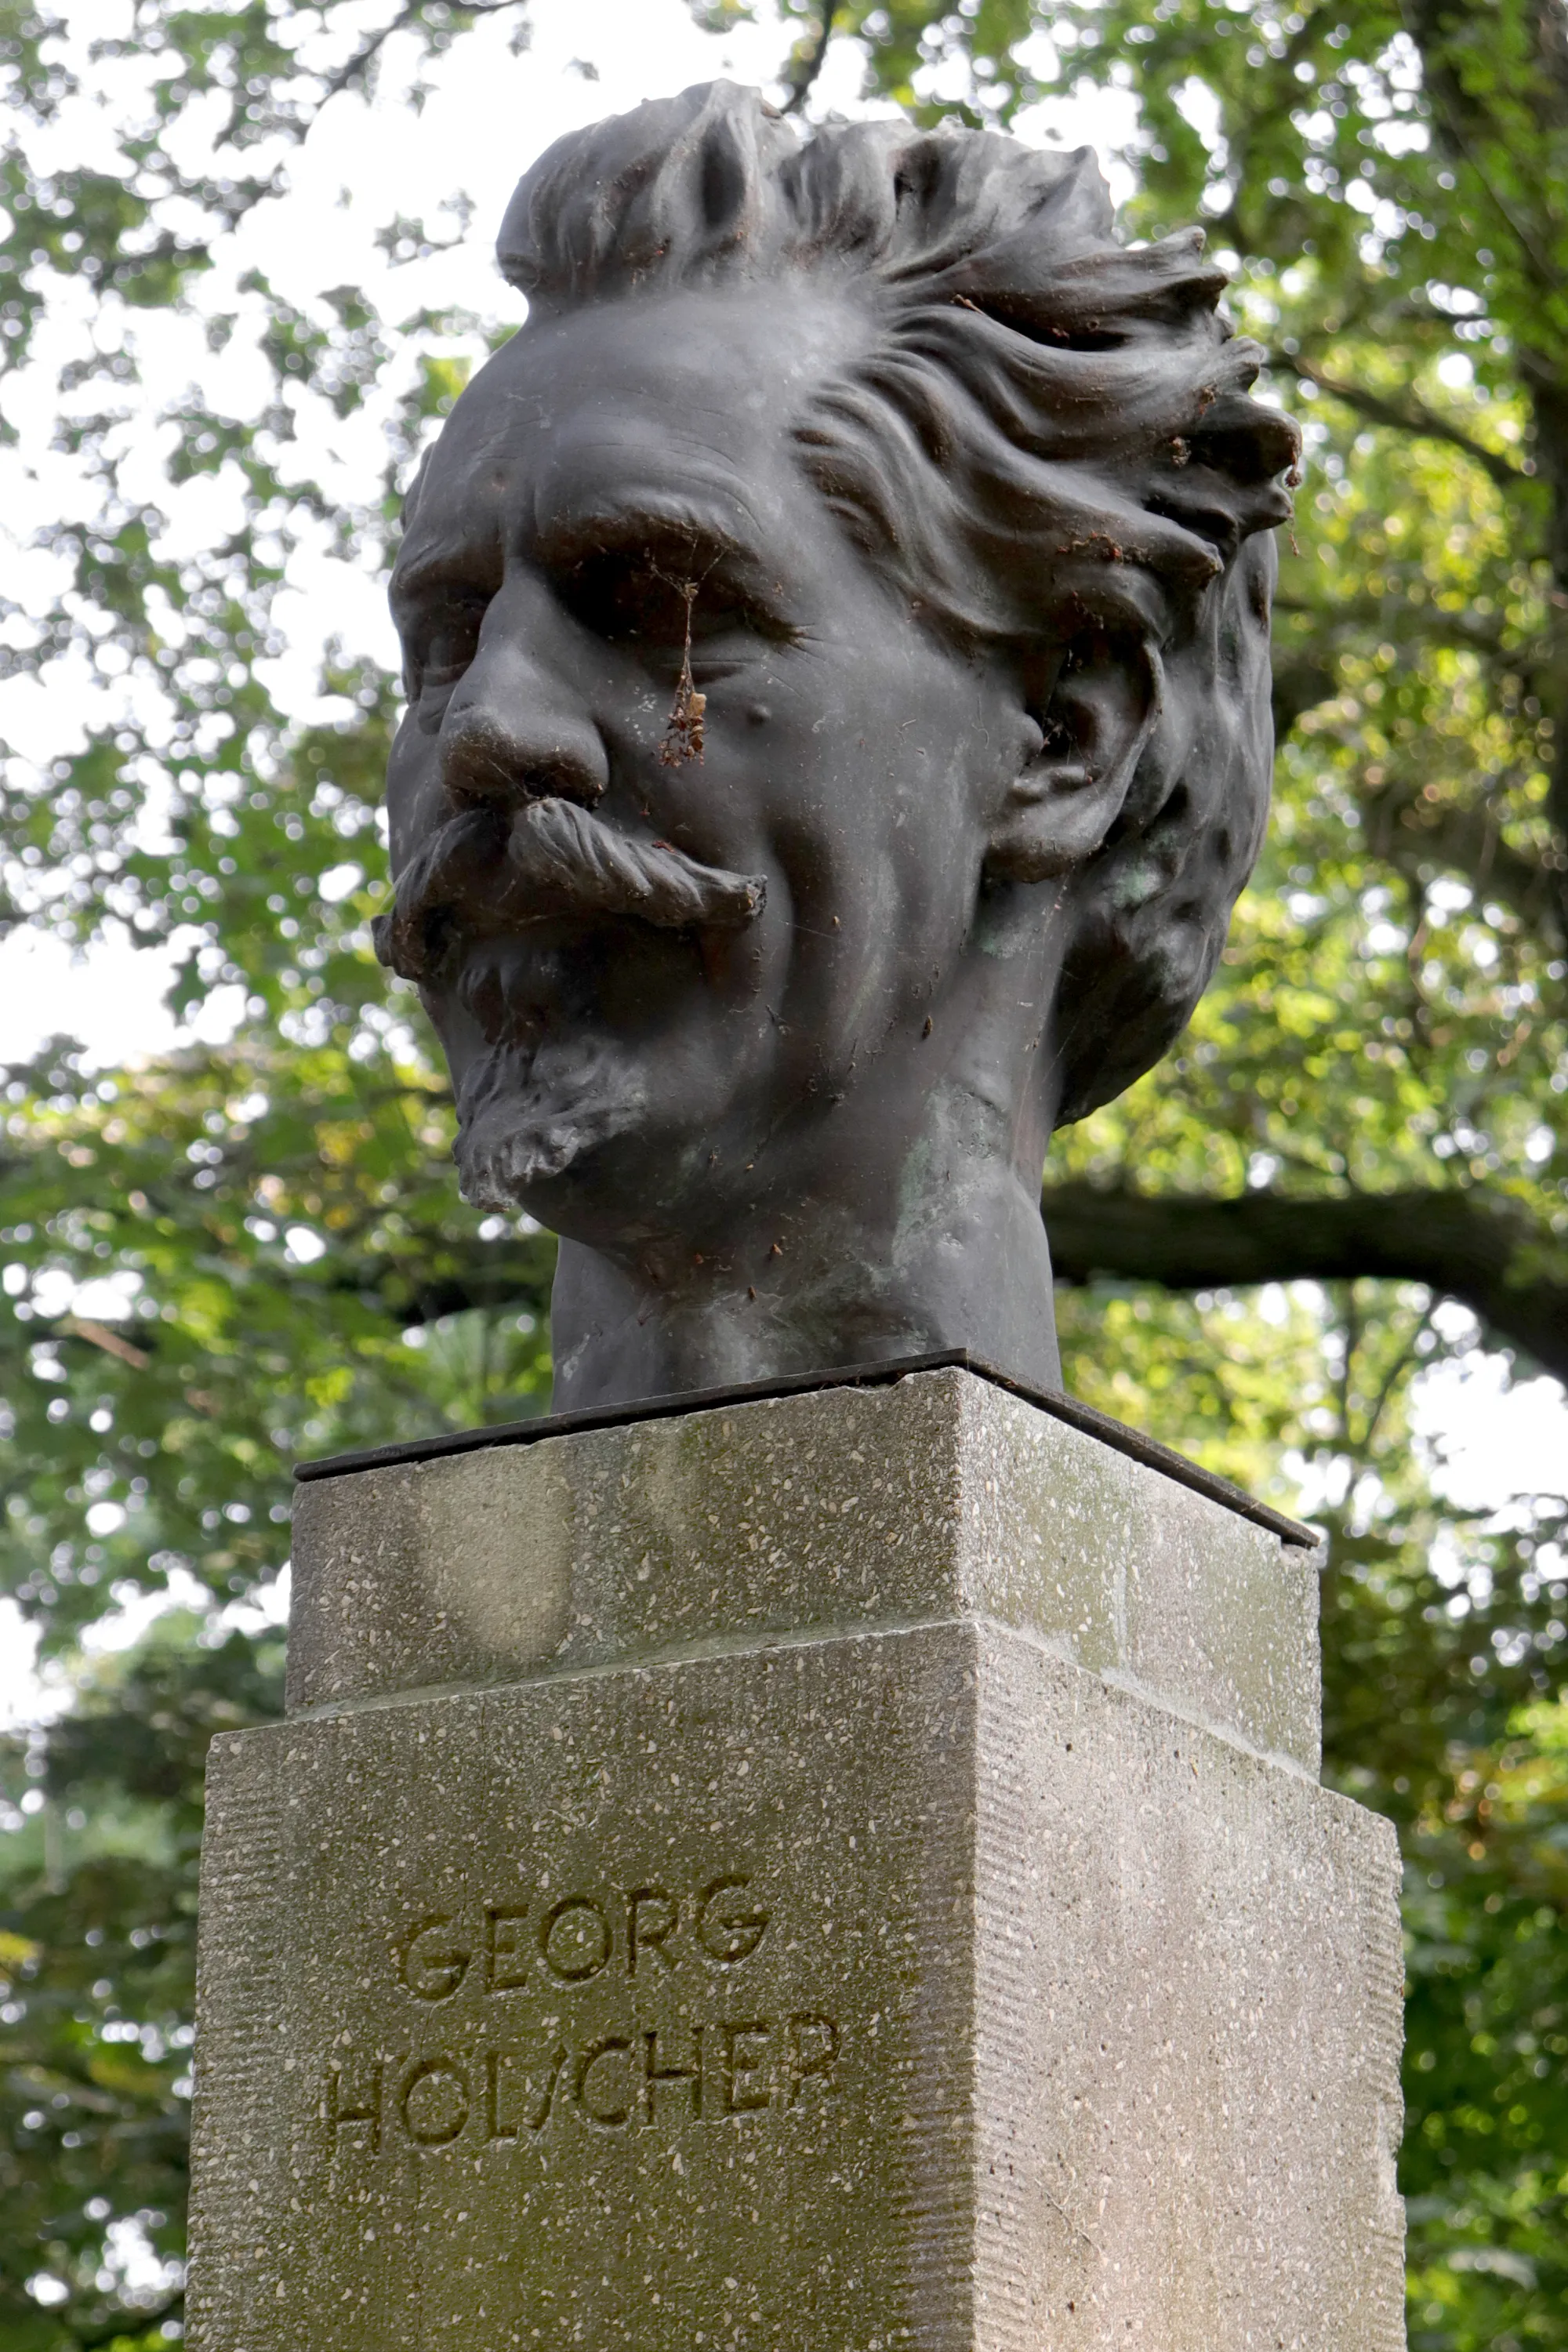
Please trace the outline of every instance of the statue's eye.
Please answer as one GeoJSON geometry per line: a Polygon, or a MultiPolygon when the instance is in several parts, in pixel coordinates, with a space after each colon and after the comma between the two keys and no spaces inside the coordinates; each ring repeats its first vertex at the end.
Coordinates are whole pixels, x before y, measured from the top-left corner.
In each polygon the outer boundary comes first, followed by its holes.
{"type": "Polygon", "coordinates": [[[679,659],[689,640],[694,647],[743,631],[773,636],[788,633],[729,576],[721,561],[679,549],[668,559],[641,552],[608,551],[589,557],[563,577],[559,589],[563,600],[578,619],[604,638],[679,659]]]}
{"type": "Polygon", "coordinates": [[[630,640],[649,647],[681,649],[686,638],[688,612],[687,583],[692,575],[689,564],[667,568],[649,558],[615,552],[588,557],[563,583],[563,597],[576,616],[597,634],[613,641],[630,640]]]}
{"type": "Polygon", "coordinates": [[[432,597],[419,616],[418,625],[409,636],[407,689],[411,704],[449,693],[473,661],[489,597],[482,591],[447,587],[432,597]]]}

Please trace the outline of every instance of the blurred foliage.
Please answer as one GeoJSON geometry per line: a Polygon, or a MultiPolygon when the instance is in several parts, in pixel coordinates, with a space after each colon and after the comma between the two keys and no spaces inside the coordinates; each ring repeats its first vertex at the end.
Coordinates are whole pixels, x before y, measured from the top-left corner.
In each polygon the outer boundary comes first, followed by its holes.
{"type": "MultiPolygon", "coordinates": [[[[400,485],[491,331],[453,312],[380,319],[356,289],[294,303],[226,257],[233,226],[285,184],[289,152],[380,73],[416,103],[442,53],[492,13],[522,50],[524,7],[181,7],[134,0],[96,47],[43,10],[0,3],[0,68],[9,87],[0,322],[15,371],[49,369],[79,501],[47,534],[55,583],[46,606],[0,605],[0,656],[11,667],[119,696],[115,718],[44,770],[13,755],[0,775],[0,915],[87,941],[107,923],[174,951],[180,1008],[231,1007],[231,1041],[100,1073],[65,1039],[10,1075],[0,1140],[0,1562],[71,1699],[56,1725],[12,1744],[0,1770],[0,2342],[21,2352],[161,2346],[178,2333],[195,1856],[206,1737],[279,1706],[276,1597],[295,1456],[541,1410],[546,1395],[550,1237],[458,1202],[445,1084],[405,992],[374,964],[366,929],[384,882],[375,812],[394,683],[337,662],[307,720],[280,700],[277,597],[300,554],[384,566],[400,485]],[[146,496],[136,319],[151,310],[189,317],[214,351],[248,342],[266,394],[232,415],[194,388],[160,423],[163,488],[146,496]],[[353,483],[310,471],[324,424],[372,420],[385,457],[353,483]],[[59,162],[100,84],[120,128],[95,164],[59,162]],[[233,521],[191,551],[181,499],[217,484],[233,521]],[[117,1649],[100,1622],[142,1595],[180,1603],[117,1649]]],[[[869,90],[915,113],[1068,137],[1074,91],[1109,90],[1126,112],[1135,235],[1203,216],[1237,279],[1234,308],[1273,353],[1272,387],[1308,420],[1310,467],[1279,604],[1277,820],[1217,981],[1173,1062],[1058,1145],[1047,1175],[1134,1196],[1279,1194],[1298,1213],[1356,1189],[1506,1201],[1518,1213],[1520,1286],[1568,1280],[1563,1005],[1568,916],[1568,47],[1557,0],[1104,5],[847,0],[833,26],[858,46],[869,90]]],[[[1397,1821],[1408,1862],[1411,2331],[1416,2352],[1568,2348],[1568,1745],[1563,1501],[1546,1496],[1479,1518],[1441,1504],[1410,1427],[1414,1381],[1474,1338],[1440,1298],[1388,1278],[1310,1288],[1283,1260],[1267,1291],[1181,1297],[1108,1280],[1062,1297],[1064,1354],[1077,1392],[1322,1521],[1331,1539],[1324,1628],[1330,1776],[1397,1821]]],[[[798,82],[819,48],[821,9],[785,2],[798,82]]],[[[395,259],[437,242],[403,219],[382,240],[395,259]]],[[[696,0],[716,34],[749,13],[742,0],[696,0]]]]}
{"type": "Polygon", "coordinates": [[[136,1655],[111,1660],[81,1685],[76,1709],[27,1759],[45,1805],[31,1817],[16,1812],[4,1883],[6,1899],[24,1898],[0,1928],[0,1966],[9,1979],[5,2154],[0,2159],[6,2223],[0,2242],[0,2309],[8,2352],[54,2346],[67,2318],[74,2342],[159,2341],[163,2320],[180,2307],[197,1861],[202,1824],[202,1771],[209,1736],[276,1713],[281,1698],[281,1638],[204,1638],[200,1617],[168,1615],[136,1655]],[[26,2292],[37,2265],[75,2291],[57,2316],[26,2292]],[[115,2216],[135,2216],[134,2234],[113,2229],[115,2216]]]}

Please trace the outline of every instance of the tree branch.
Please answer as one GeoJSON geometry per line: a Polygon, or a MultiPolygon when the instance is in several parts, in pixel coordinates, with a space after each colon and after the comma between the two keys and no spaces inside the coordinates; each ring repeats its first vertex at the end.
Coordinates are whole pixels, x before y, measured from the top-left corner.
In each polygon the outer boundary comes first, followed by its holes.
{"type": "MultiPolygon", "coordinates": [[[[1194,1195],[1144,1195],[1070,1183],[1046,1189],[1042,1205],[1058,1279],[1072,1284],[1103,1277],[1153,1282],[1178,1292],[1301,1279],[1350,1281],[1367,1278],[1416,1281],[1470,1307],[1501,1343],[1524,1350],[1552,1374],[1568,1382],[1568,1281],[1542,1274],[1542,1261],[1557,1248],[1551,1233],[1517,1203],[1476,1188],[1293,1198],[1262,1191],[1220,1201],[1194,1195]]],[[[344,1267],[339,1283],[408,1325],[480,1307],[527,1307],[546,1313],[549,1247],[543,1235],[521,1244],[443,1240],[439,1266],[420,1275],[406,1265],[369,1265],[344,1267]]]]}
{"type": "Polygon", "coordinates": [[[521,1243],[492,1243],[443,1236],[432,1260],[410,1253],[395,1257],[375,1253],[343,1261],[327,1286],[358,1294],[365,1304],[412,1328],[478,1309],[495,1311],[526,1307],[542,1318],[549,1313],[554,1245],[552,1236],[542,1234],[521,1243]]]}
{"type": "Polygon", "coordinates": [[[1404,405],[1326,375],[1305,356],[1270,354],[1270,366],[1314,385],[1368,421],[1419,437],[1439,440],[1462,451],[1478,463],[1500,488],[1512,494],[1531,480],[1521,466],[1489,448],[1418,401],[1404,405]]]}
{"type": "Polygon", "coordinates": [[[1292,658],[1276,643],[1273,668],[1272,702],[1276,743],[1280,745],[1302,716],[1333,697],[1338,684],[1335,670],[1318,657],[1292,658]]]}
{"type": "Polygon", "coordinates": [[[1316,637],[1353,646],[1360,633],[1373,628],[1396,643],[1437,643],[1472,651],[1489,660],[1508,658],[1510,668],[1524,673],[1530,658],[1528,650],[1510,647],[1505,622],[1483,620],[1468,612],[1448,610],[1435,604],[1413,604],[1392,594],[1346,595],[1335,598],[1304,596],[1278,592],[1272,600],[1274,612],[1305,616],[1312,622],[1316,637]]]}
{"type": "Polygon", "coordinates": [[[816,43],[805,60],[798,75],[793,79],[791,95],[781,110],[786,116],[802,110],[811,89],[819,77],[825,64],[841,0],[824,0],[820,29],[816,43]]]}
{"type": "MultiPolygon", "coordinates": [[[[395,35],[419,22],[428,0],[407,0],[385,25],[367,36],[344,63],[324,80],[321,96],[309,122],[302,126],[301,134],[312,125],[325,103],[363,79],[386,43],[395,35]]],[[[521,4],[521,0],[460,0],[453,14],[460,16],[476,18],[498,14],[521,4]]]]}
{"type": "Polygon", "coordinates": [[[1179,1292],[1293,1280],[1405,1279],[1417,1282],[1469,1307],[1502,1343],[1523,1350],[1554,1376],[1568,1381],[1568,1281],[1543,1277],[1537,1254],[1552,1246],[1552,1236],[1514,1204],[1477,1189],[1296,1198],[1259,1192],[1227,1200],[1139,1194],[1076,1184],[1047,1188],[1042,1208],[1058,1279],[1078,1284],[1100,1277],[1154,1282],[1179,1292]]]}
{"type": "Polygon", "coordinates": [[[1420,882],[1422,866],[1445,866],[1462,877],[1477,890],[1510,908],[1550,946],[1561,945],[1563,938],[1559,875],[1518,853],[1502,839],[1495,811],[1483,803],[1468,807],[1425,801],[1413,787],[1373,792],[1363,788],[1359,795],[1368,848],[1413,881],[1420,882]]]}

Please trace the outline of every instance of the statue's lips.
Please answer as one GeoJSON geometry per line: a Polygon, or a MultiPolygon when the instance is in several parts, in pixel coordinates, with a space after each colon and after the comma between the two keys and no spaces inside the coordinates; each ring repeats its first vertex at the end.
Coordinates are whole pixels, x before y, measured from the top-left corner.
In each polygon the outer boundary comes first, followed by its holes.
{"type": "Polygon", "coordinates": [[[376,952],[381,961],[416,983],[431,982],[455,944],[561,917],[630,917],[663,929],[741,929],[755,919],[764,903],[765,879],[701,864],[662,841],[643,841],[619,833],[574,802],[551,797],[528,801],[513,810],[479,806],[458,814],[416,852],[397,878],[394,908],[373,924],[376,952]]]}

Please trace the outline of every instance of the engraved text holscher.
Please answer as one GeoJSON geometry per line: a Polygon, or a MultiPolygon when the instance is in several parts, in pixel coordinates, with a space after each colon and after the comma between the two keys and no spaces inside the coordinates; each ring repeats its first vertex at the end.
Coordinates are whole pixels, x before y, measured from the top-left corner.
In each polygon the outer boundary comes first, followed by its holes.
{"type": "Polygon", "coordinates": [[[353,2052],[356,2036],[345,2034],[325,2067],[318,2115],[333,2151],[352,2144],[375,2154],[390,2143],[425,2149],[536,2141],[558,2118],[602,2134],[788,2114],[802,2103],[835,2097],[843,2034],[834,2016],[805,2007],[690,2020],[682,2000],[679,2019],[656,2021],[634,2012],[585,2032],[559,2012],[500,2038],[508,1995],[525,1991],[559,1998],[606,1977],[647,1991],[683,1979],[712,1989],[730,2008],[725,1980],[757,1952],[770,1927],[771,1911],[754,1897],[748,1874],[731,1871],[679,1890],[650,1880],[624,1889],[571,1891],[479,1904],[467,1916],[432,1909],[411,1921],[391,1953],[396,1988],[425,2011],[444,2008],[467,1986],[480,2012],[441,2036],[443,2046],[353,2052]]]}

